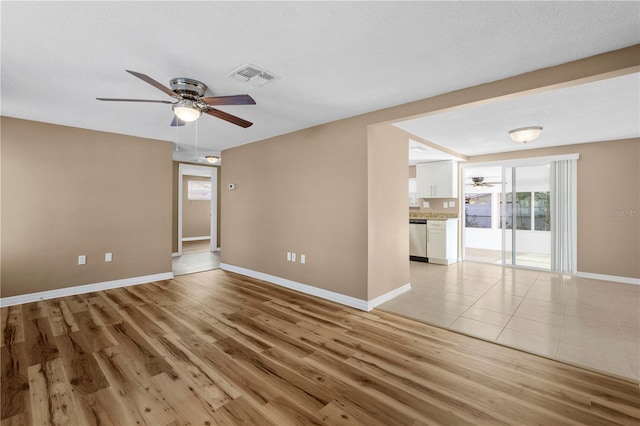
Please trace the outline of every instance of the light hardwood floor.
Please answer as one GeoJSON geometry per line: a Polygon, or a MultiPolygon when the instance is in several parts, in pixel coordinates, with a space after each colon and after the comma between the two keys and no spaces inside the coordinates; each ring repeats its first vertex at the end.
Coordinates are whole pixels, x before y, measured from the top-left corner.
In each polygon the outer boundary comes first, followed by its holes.
{"type": "Polygon", "coordinates": [[[212,425],[216,424],[287,425],[357,425],[478,424],[573,425],[638,424],[640,420],[640,391],[638,385],[448,331],[378,310],[366,313],[216,269],[155,283],[2,308],[2,425],[212,425]]]}

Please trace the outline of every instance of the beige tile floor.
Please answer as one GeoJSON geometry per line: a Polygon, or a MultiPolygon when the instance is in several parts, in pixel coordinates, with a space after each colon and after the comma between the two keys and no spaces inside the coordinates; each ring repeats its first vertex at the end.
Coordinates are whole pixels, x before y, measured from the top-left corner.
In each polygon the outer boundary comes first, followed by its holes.
{"type": "Polygon", "coordinates": [[[397,313],[445,328],[536,354],[636,381],[640,381],[640,286],[580,278],[548,272],[504,267],[467,261],[446,266],[411,262],[411,290],[380,306],[379,309],[397,313]]]}
{"type": "Polygon", "coordinates": [[[220,266],[220,256],[218,252],[205,251],[207,252],[202,252],[187,254],[183,254],[182,256],[174,257],[172,260],[172,269],[174,276],[184,275],[193,273],[202,272],[214,269],[218,269],[220,266]]]}
{"type": "MultiPolygon", "coordinates": [[[[516,258],[517,265],[526,267],[550,270],[550,255],[540,253],[518,252],[517,251],[516,258]]],[[[502,253],[498,250],[493,250],[473,248],[466,247],[465,250],[465,259],[472,261],[483,262],[497,264],[502,264],[502,253]]],[[[511,252],[506,252],[506,262],[511,263],[511,252]]]]}

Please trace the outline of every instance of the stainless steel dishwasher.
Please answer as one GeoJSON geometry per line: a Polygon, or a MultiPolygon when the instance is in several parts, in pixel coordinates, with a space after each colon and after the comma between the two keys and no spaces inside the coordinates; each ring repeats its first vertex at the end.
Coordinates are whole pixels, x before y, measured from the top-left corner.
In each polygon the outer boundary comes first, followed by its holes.
{"type": "Polygon", "coordinates": [[[427,262],[427,219],[410,219],[409,223],[410,231],[410,260],[416,261],[427,262]]]}

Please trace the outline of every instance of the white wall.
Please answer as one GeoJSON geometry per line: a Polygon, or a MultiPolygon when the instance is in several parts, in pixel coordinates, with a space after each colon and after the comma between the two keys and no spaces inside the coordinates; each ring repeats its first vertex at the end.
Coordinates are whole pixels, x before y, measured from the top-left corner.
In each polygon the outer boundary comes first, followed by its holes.
{"type": "MultiPolygon", "coordinates": [[[[521,252],[536,253],[550,255],[550,231],[538,231],[516,230],[516,251],[521,252]]],[[[493,250],[501,250],[502,240],[502,229],[496,229],[470,228],[465,228],[465,246],[469,248],[475,248],[493,250]]],[[[506,230],[506,240],[507,248],[511,246],[512,230],[506,230]]]]}

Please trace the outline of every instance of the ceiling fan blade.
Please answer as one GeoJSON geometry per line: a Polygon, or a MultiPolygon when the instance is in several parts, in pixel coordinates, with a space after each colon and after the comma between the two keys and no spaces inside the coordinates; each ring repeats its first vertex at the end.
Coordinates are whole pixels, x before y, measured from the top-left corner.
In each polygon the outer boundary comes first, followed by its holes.
{"type": "Polygon", "coordinates": [[[182,97],[167,87],[163,85],[157,81],[146,75],[141,73],[129,70],[124,70],[127,72],[135,76],[149,84],[155,87],[170,96],[178,99],[182,99],[182,97]]]}
{"type": "Polygon", "coordinates": [[[206,97],[200,100],[209,105],[252,105],[256,104],[255,100],[249,95],[244,94],[242,95],[234,95],[224,96],[206,97]]]}
{"type": "Polygon", "coordinates": [[[95,98],[98,100],[103,101],[107,101],[128,102],[138,102],[153,103],[157,103],[172,104],[172,102],[171,101],[159,100],[154,100],[134,99],[112,98],[95,98]]]}
{"type": "Polygon", "coordinates": [[[171,126],[175,127],[176,126],[183,126],[187,123],[185,122],[176,116],[175,115],[170,125],[171,126]]]}
{"type": "Polygon", "coordinates": [[[250,127],[253,123],[247,121],[238,117],[216,109],[214,108],[209,108],[202,111],[215,117],[219,118],[244,128],[250,127]]]}

